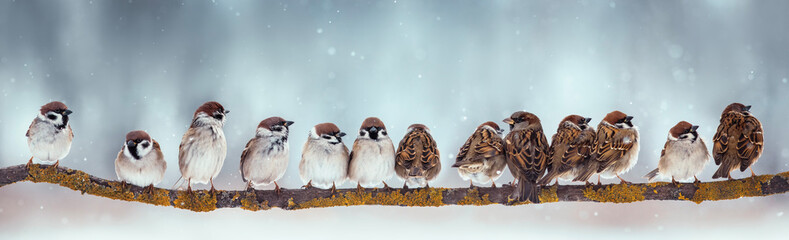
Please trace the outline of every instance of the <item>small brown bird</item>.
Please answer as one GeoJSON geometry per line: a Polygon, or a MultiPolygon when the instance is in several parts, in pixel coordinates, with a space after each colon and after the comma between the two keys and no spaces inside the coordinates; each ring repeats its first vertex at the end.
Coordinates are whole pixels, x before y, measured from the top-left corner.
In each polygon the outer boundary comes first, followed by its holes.
{"type": "Polygon", "coordinates": [[[257,188],[264,185],[270,185],[273,181],[277,194],[281,191],[279,186],[276,181],[282,178],[288,166],[289,154],[289,145],[288,141],[289,127],[295,122],[286,120],[280,117],[270,117],[261,121],[258,126],[254,137],[250,139],[242,153],[240,163],[240,167],[242,180],[246,182],[248,188],[257,188]]]}
{"type": "Polygon", "coordinates": [[[389,136],[384,124],[379,118],[373,117],[369,117],[363,121],[359,131],[359,135],[354,142],[350,156],[350,161],[348,171],[348,178],[352,181],[357,182],[357,187],[371,188],[383,183],[384,187],[389,188],[384,181],[390,179],[394,173],[395,159],[395,151],[393,143],[389,136]]]}
{"type": "Polygon", "coordinates": [[[414,124],[408,127],[406,134],[399,144],[395,157],[395,171],[398,176],[405,181],[404,188],[409,187],[419,188],[424,187],[429,187],[428,182],[436,177],[441,170],[440,155],[436,143],[431,136],[430,131],[425,125],[419,124],[414,124]]]}
{"type": "Polygon", "coordinates": [[[217,102],[211,101],[203,104],[195,111],[191,125],[187,132],[183,135],[181,143],[179,147],[179,168],[183,178],[186,182],[188,186],[187,191],[191,192],[191,183],[211,183],[211,192],[215,192],[213,179],[217,177],[220,172],[226,157],[227,147],[225,136],[223,131],[223,127],[226,120],[226,115],[230,112],[217,102]]]}
{"type": "Polygon", "coordinates": [[[167,165],[160,147],[158,143],[154,140],[144,131],[130,131],[126,136],[126,141],[123,147],[116,157],[115,164],[115,171],[117,176],[124,184],[128,183],[142,187],[147,187],[149,192],[153,193],[154,185],[158,184],[163,179],[167,165]]]}
{"type": "Polygon", "coordinates": [[[74,135],[69,123],[69,116],[72,112],[64,103],[55,101],[46,104],[41,107],[39,112],[30,125],[26,135],[28,142],[29,149],[33,155],[27,163],[28,167],[33,163],[33,158],[39,159],[43,164],[54,164],[53,167],[57,167],[60,160],[66,157],[69,153],[74,135]]]}
{"type": "Polygon", "coordinates": [[[346,181],[347,177],[349,158],[349,151],[342,141],[342,137],[346,135],[334,123],[321,123],[313,127],[309,134],[308,139],[303,148],[301,161],[299,167],[301,180],[305,183],[305,188],[316,187],[322,189],[331,189],[333,193],[336,189],[336,185],[340,185],[346,181]]]}
{"type": "Polygon", "coordinates": [[[505,152],[508,166],[512,174],[517,180],[517,184],[511,198],[520,201],[529,201],[533,203],[539,203],[538,188],[536,181],[544,174],[546,164],[548,156],[549,145],[542,128],[539,118],[534,114],[522,111],[512,113],[511,117],[503,120],[506,123],[510,125],[511,132],[505,137],[505,152]]]}
{"type": "MultiPolygon", "coordinates": [[[[726,107],[721,116],[720,124],[713,139],[714,142],[713,155],[716,165],[721,165],[713,176],[713,179],[724,177],[731,179],[730,171],[739,168],[742,173],[754,164],[761,156],[763,149],[763,132],[761,122],[753,116],[750,111],[751,106],[746,106],[739,103],[733,103],[726,107]]],[[[751,168],[752,177],[756,175],[751,168]]]]}
{"type": "Polygon", "coordinates": [[[488,121],[478,126],[478,127],[461,148],[456,158],[456,162],[452,167],[458,168],[458,172],[461,178],[466,181],[470,181],[473,188],[473,183],[484,184],[492,182],[492,187],[495,187],[495,180],[501,176],[503,170],[506,166],[506,160],[504,154],[504,143],[501,135],[503,131],[496,123],[488,121]]]}
{"type": "MultiPolygon", "coordinates": [[[[596,133],[594,129],[588,125],[591,119],[576,115],[569,115],[560,122],[557,133],[553,135],[546,170],[547,174],[538,181],[538,185],[546,185],[555,179],[560,178],[564,180],[572,180],[576,177],[583,171],[583,167],[591,158],[594,146],[594,140],[596,133]]],[[[556,184],[559,184],[557,179],[556,184]]]]}
{"type": "Polygon", "coordinates": [[[638,128],[634,126],[631,121],[633,117],[625,114],[619,111],[614,111],[607,114],[598,126],[595,142],[595,152],[591,158],[597,161],[590,161],[582,174],[575,178],[576,181],[587,181],[591,175],[598,173],[598,186],[600,183],[600,177],[607,178],[619,178],[622,183],[630,183],[619,176],[630,170],[636,163],[638,159],[639,145],[639,135],[638,128]]]}
{"type": "Polygon", "coordinates": [[[671,128],[659,160],[658,168],[650,172],[645,176],[649,181],[653,181],[659,176],[671,178],[672,183],[678,184],[677,180],[682,181],[693,179],[697,182],[701,182],[695,177],[702,171],[704,167],[709,161],[710,156],[703,140],[696,131],[698,127],[691,124],[685,121],[681,121],[671,128]]]}

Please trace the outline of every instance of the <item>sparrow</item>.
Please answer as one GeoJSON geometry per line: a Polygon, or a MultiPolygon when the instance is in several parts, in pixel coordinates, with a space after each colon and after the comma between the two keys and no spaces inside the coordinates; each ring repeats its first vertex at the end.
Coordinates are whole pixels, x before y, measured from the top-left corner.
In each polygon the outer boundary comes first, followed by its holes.
{"type": "Polygon", "coordinates": [[[280,117],[271,117],[261,121],[257,127],[255,136],[248,141],[241,155],[240,168],[242,180],[246,182],[248,188],[255,188],[274,183],[276,192],[281,191],[276,181],[282,178],[287,168],[289,159],[289,146],[288,141],[289,127],[295,122],[286,120],[280,117]]]}
{"type": "Polygon", "coordinates": [[[508,166],[512,174],[517,180],[517,184],[510,199],[519,201],[529,201],[533,203],[539,203],[537,180],[543,175],[548,157],[549,146],[541,125],[540,120],[537,116],[531,113],[522,111],[512,113],[511,117],[502,120],[510,126],[510,132],[505,139],[505,153],[508,166]]]}
{"type": "MultiPolygon", "coordinates": [[[[760,157],[763,151],[763,132],[761,122],[753,116],[750,111],[751,106],[746,106],[739,103],[733,103],[726,107],[721,116],[720,123],[716,133],[713,138],[714,145],[713,150],[713,155],[716,165],[721,165],[713,175],[713,179],[724,177],[731,179],[730,171],[739,168],[742,173],[754,164],[760,157]]],[[[752,177],[756,175],[751,168],[752,177]]]]}
{"type": "Polygon", "coordinates": [[[692,177],[696,182],[700,182],[696,176],[700,173],[708,162],[710,156],[704,141],[699,135],[697,131],[699,126],[693,125],[685,121],[681,121],[674,126],[670,130],[659,161],[658,167],[644,176],[651,182],[659,176],[664,177],[670,177],[673,184],[678,184],[677,180],[682,181],[690,180],[692,177]]]}
{"type": "Polygon", "coordinates": [[[342,137],[346,135],[334,123],[321,123],[313,127],[309,133],[308,139],[303,148],[301,161],[299,167],[301,180],[305,183],[305,188],[315,187],[323,189],[331,189],[333,193],[336,189],[336,185],[341,185],[347,178],[349,155],[348,148],[342,143],[342,137]]]}
{"type": "Polygon", "coordinates": [[[558,126],[557,133],[553,135],[548,157],[546,169],[547,173],[538,182],[539,185],[546,185],[555,179],[559,178],[565,180],[572,180],[580,174],[591,157],[594,147],[594,141],[596,133],[594,129],[588,125],[591,119],[576,115],[569,115],[562,120],[558,126]]]}
{"type": "Polygon", "coordinates": [[[148,191],[152,193],[155,185],[161,182],[164,176],[167,165],[159,144],[154,140],[144,131],[130,131],[126,136],[126,140],[122,148],[115,159],[115,171],[119,180],[121,180],[124,186],[128,183],[142,187],[148,187],[148,191]]]}
{"type": "Polygon", "coordinates": [[[186,180],[188,186],[187,191],[191,192],[191,183],[211,183],[211,192],[215,192],[213,181],[219,173],[226,157],[227,147],[225,136],[223,132],[223,127],[226,120],[226,115],[230,112],[217,102],[211,101],[203,104],[195,111],[191,125],[183,137],[179,149],[179,166],[182,178],[186,180]]]}
{"type": "Polygon", "coordinates": [[[394,171],[395,159],[393,142],[389,137],[384,124],[381,120],[375,117],[369,117],[363,121],[359,131],[359,134],[354,142],[350,156],[350,161],[348,171],[348,176],[351,181],[357,182],[357,187],[372,188],[376,187],[382,182],[385,188],[389,188],[385,181],[393,176],[394,171]]]}
{"type": "Polygon", "coordinates": [[[28,168],[32,163],[33,158],[38,158],[43,164],[54,164],[55,169],[59,164],[59,160],[65,158],[69,153],[74,135],[71,127],[69,123],[69,116],[72,112],[64,103],[56,101],[45,104],[41,107],[39,113],[36,118],[32,121],[26,134],[28,145],[32,155],[27,164],[28,168]]]}
{"type": "Polygon", "coordinates": [[[633,117],[625,114],[619,111],[614,111],[607,114],[605,118],[598,124],[593,159],[597,161],[588,165],[584,173],[575,179],[581,179],[585,182],[593,173],[598,173],[598,186],[600,183],[600,177],[607,178],[617,177],[623,183],[631,183],[621,178],[620,175],[625,173],[631,169],[636,163],[638,159],[639,145],[639,136],[638,129],[632,122],[633,117]]]}
{"type": "Polygon", "coordinates": [[[504,142],[502,138],[503,129],[500,129],[496,123],[489,121],[478,126],[473,134],[471,135],[460,149],[455,162],[452,167],[457,168],[460,176],[464,181],[470,181],[473,188],[473,183],[484,184],[492,182],[492,187],[496,187],[495,180],[499,178],[507,164],[504,152],[504,142]]]}
{"type": "Polygon", "coordinates": [[[411,187],[416,188],[429,187],[428,182],[436,177],[441,170],[440,155],[436,143],[432,137],[429,128],[422,124],[414,124],[408,127],[406,134],[400,142],[395,155],[395,171],[398,177],[405,181],[404,188],[411,187]]]}

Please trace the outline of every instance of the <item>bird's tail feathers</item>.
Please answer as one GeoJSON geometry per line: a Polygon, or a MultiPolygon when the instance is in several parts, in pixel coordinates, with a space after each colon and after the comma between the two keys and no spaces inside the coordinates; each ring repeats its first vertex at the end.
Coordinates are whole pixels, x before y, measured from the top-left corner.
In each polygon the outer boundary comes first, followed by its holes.
{"type": "Polygon", "coordinates": [[[648,181],[652,181],[658,176],[659,170],[660,169],[656,168],[645,175],[644,178],[648,179],[648,181]]]}

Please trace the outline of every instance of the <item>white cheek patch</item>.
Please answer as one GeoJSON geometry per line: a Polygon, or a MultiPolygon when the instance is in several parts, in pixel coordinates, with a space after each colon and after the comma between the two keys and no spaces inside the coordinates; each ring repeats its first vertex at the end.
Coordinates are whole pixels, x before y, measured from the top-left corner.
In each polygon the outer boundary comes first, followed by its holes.
{"type": "Polygon", "coordinates": [[[152,145],[149,141],[145,140],[141,141],[136,147],[137,147],[138,156],[142,158],[143,157],[150,153],[152,149],[152,145]],[[147,147],[142,146],[147,143],[147,147]]]}
{"type": "Polygon", "coordinates": [[[126,155],[126,157],[131,159],[134,158],[131,154],[125,142],[123,145],[123,153],[125,157],[126,155]]]}

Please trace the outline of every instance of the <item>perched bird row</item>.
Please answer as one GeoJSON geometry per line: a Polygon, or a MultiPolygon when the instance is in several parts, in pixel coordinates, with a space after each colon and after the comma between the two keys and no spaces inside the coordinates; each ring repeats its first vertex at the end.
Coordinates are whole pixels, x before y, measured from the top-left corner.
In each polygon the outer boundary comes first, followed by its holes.
{"type": "MultiPolygon", "coordinates": [[[[570,115],[563,119],[549,144],[538,117],[532,113],[517,111],[503,121],[510,126],[510,132],[504,138],[502,129],[494,122],[485,122],[478,127],[461,148],[452,167],[456,167],[462,179],[480,184],[491,182],[493,187],[507,165],[515,179],[513,197],[517,201],[539,202],[537,191],[540,185],[546,185],[558,179],[586,182],[595,174],[600,178],[618,178],[623,183],[629,183],[620,176],[630,170],[637,162],[639,149],[639,133],[630,116],[618,111],[609,112],[595,129],[589,126],[591,119],[576,115],[570,115]]],[[[371,117],[364,120],[350,152],[341,139],[346,135],[333,123],[321,123],[313,127],[303,148],[299,169],[301,180],[309,187],[333,190],[347,179],[357,183],[358,188],[389,187],[385,182],[394,174],[405,181],[404,187],[427,187],[429,181],[435,178],[441,170],[440,155],[429,128],[421,124],[410,125],[396,150],[383,122],[379,118],[371,117]]],[[[179,168],[189,192],[193,183],[209,184],[214,192],[213,180],[219,175],[227,153],[227,145],[223,130],[228,111],[218,102],[206,102],[194,112],[192,123],[182,139],[179,149],[179,168]]],[[[713,178],[727,177],[731,179],[730,172],[738,168],[743,172],[757,161],[763,150],[763,136],[761,124],[750,112],[750,107],[734,102],[723,111],[717,132],[714,137],[713,159],[719,167],[713,178]]],[[[289,154],[288,129],[294,122],[278,117],[271,117],[259,122],[255,135],[246,145],[241,155],[240,169],[242,178],[250,189],[274,183],[277,193],[281,190],[276,181],[283,177],[288,165],[289,154]]],[[[682,120],[671,128],[657,168],[644,176],[651,181],[659,177],[671,178],[672,182],[695,179],[707,163],[710,155],[704,142],[697,132],[698,127],[682,120]]],[[[26,134],[32,155],[29,165],[35,157],[46,164],[57,165],[69,152],[74,135],[69,124],[69,115],[73,112],[60,102],[52,102],[42,106],[26,134]]],[[[150,189],[162,180],[167,165],[158,143],[145,132],[140,130],[127,133],[124,144],[115,161],[116,174],[121,181],[150,189]]]]}

